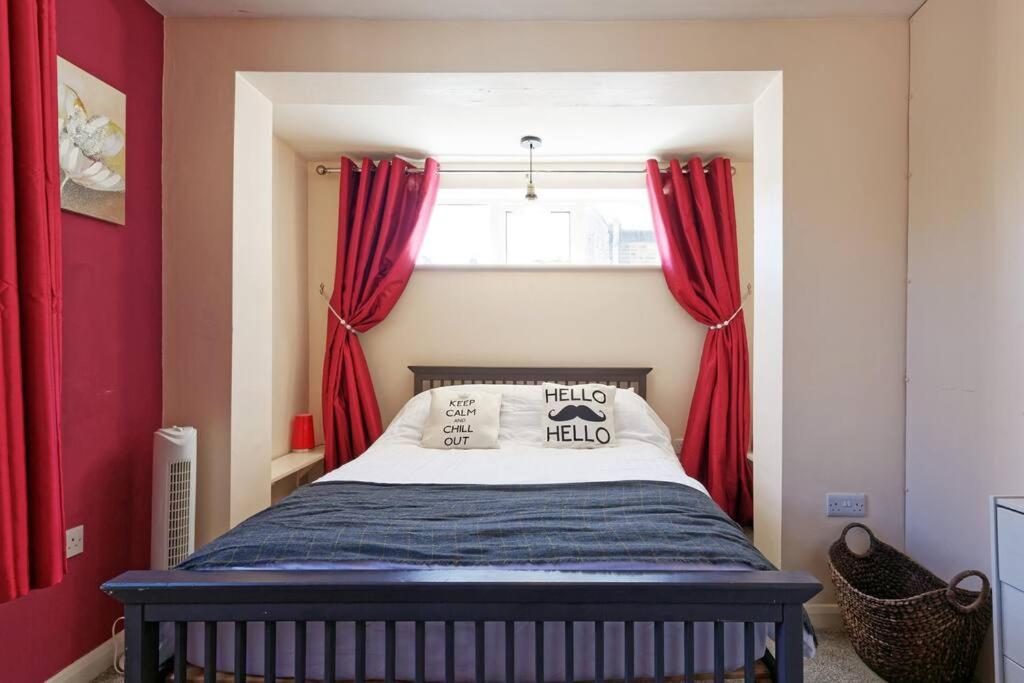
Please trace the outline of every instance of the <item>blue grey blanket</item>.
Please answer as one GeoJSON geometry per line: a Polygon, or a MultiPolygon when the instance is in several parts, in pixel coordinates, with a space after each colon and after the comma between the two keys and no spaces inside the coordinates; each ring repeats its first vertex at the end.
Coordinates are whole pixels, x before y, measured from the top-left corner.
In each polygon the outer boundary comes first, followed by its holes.
{"type": "MultiPolygon", "coordinates": [[[[318,482],[302,488],[203,547],[180,564],[178,569],[199,570],[374,564],[469,566],[495,566],[629,564],[669,565],[679,563],[742,564],[756,570],[776,569],[747,539],[743,532],[707,495],[681,484],[650,481],[620,481],[614,482],[524,485],[389,484],[357,482],[318,482]]],[[[805,628],[813,637],[813,631],[805,614],[805,628]]]]}
{"type": "Polygon", "coordinates": [[[501,485],[389,484],[354,482],[322,482],[303,487],[280,503],[254,516],[188,557],[179,569],[270,568],[284,564],[308,563],[318,565],[372,563],[396,563],[412,565],[482,566],[621,563],[739,563],[761,571],[775,568],[751,545],[740,528],[705,495],[689,487],[669,482],[624,481],[543,485],[501,485]]]}

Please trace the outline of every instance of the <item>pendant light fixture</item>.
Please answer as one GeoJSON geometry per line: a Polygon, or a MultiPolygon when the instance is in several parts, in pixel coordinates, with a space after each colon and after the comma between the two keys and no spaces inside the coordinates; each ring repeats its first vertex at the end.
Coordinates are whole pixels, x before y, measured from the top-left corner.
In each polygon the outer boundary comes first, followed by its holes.
{"type": "Polygon", "coordinates": [[[520,139],[521,146],[529,150],[529,168],[528,181],[526,189],[525,199],[529,201],[535,201],[537,196],[533,179],[533,151],[541,146],[542,142],[540,138],[535,136],[525,136],[520,139]]]}

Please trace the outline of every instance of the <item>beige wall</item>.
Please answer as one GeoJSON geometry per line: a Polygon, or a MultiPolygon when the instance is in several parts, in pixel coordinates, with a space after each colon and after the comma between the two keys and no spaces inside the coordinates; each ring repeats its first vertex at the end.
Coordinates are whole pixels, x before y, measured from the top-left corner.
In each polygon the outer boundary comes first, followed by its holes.
{"type": "Polygon", "coordinates": [[[1024,114],[1024,4],[1017,0],[929,0],[912,21],[912,68],[909,263],[907,439],[907,549],[944,579],[968,567],[990,572],[987,496],[994,494],[1024,495],[1024,430],[1022,426],[1024,327],[1024,114]]]}
{"type": "MultiPolygon", "coordinates": [[[[826,580],[824,553],[844,521],[823,518],[823,495],[830,490],[860,490],[869,493],[869,521],[884,538],[899,543],[903,536],[904,422],[908,29],[903,19],[826,21],[517,23],[302,21],[230,19],[168,19],[165,25],[165,197],[165,299],[177,300],[165,309],[165,349],[169,377],[164,387],[168,415],[200,424],[200,456],[205,462],[219,459],[226,413],[223,361],[230,346],[230,301],[215,295],[212,301],[188,280],[193,272],[206,282],[230,264],[231,203],[233,87],[236,70],[323,71],[541,71],[782,70],[784,74],[784,328],[782,562],[787,568],[806,568],[826,580]],[[190,360],[204,353],[214,360],[190,360]]],[[[226,485],[218,478],[201,478],[202,498],[226,485]]]]}
{"type": "Polygon", "coordinates": [[[752,255],[756,297],[753,308],[759,322],[751,334],[753,347],[759,351],[751,366],[752,400],[752,429],[755,452],[753,464],[754,523],[754,543],[769,560],[778,565],[782,563],[783,425],[783,356],[784,320],[783,189],[784,161],[783,138],[778,132],[783,129],[783,75],[779,73],[754,104],[754,184],[755,188],[753,212],[755,216],[754,245],[748,252],[752,255]]]}
{"type": "MultiPolygon", "coordinates": [[[[677,438],[682,436],[706,329],[691,319],[669,294],[660,268],[636,270],[592,269],[495,269],[487,270],[417,269],[398,304],[387,319],[361,338],[386,424],[412,395],[412,377],[407,367],[414,364],[455,365],[619,365],[652,367],[648,398],[677,438]]],[[[311,287],[321,282],[333,284],[338,214],[338,175],[318,177],[309,163],[309,234],[311,287]]],[[[742,282],[752,282],[753,243],[752,165],[740,163],[734,179],[742,282]]],[[[327,311],[319,296],[311,304],[310,390],[319,401],[327,311]]],[[[314,412],[319,426],[319,404],[314,412]]]]}
{"type": "Polygon", "coordinates": [[[291,420],[294,415],[309,412],[310,360],[308,310],[309,305],[307,223],[307,180],[306,163],[284,142],[275,136],[273,143],[273,220],[272,381],[271,457],[290,452],[291,420]]]}
{"type": "MultiPolygon", "coordinates": [[[[270,504],[270,458],[272,399],[272,340],[275,331],[272,312],[273,228],[273,110],[271,102],[239,74],[235,80],[235,108],[232,249],[232,308],[230,434],[230,481],[228,491],[197,485],[197,502],[227,493],[229,500],[229,523],[232,527],[270,504]]],[[[198,515],[197,535],[204,538],[215,533],[208,521],[198,515]]],[[[199,457],[201,462],[217,455],[204,448],[199,457]]]]}

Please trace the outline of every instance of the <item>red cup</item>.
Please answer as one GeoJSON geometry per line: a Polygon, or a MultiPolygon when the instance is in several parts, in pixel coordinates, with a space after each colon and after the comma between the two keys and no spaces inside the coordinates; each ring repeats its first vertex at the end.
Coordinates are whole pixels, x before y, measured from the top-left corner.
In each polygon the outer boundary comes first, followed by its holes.
{"type": "Polygon", "coordinates": [[[292,428],[292,451],[309,451],[315,446],[314,437],[313,415],[308,413],[296,415],[293,419],[292,428]]]}

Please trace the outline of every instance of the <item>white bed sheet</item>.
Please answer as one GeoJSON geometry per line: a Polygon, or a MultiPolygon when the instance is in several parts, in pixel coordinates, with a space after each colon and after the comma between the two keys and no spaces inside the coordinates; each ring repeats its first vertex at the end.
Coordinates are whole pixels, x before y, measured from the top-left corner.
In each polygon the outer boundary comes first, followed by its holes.
{"type": "MultiPolygon", "coordinates": [[[[707,493],[706,488],[685,473],[672,449],[668,429],[644,400],[631,391],[616,392],[615,414],[618,446],[582,450],[545,448],[540,442],[541,387],[486,385],[485,389],[503,392],[499,449],[436,450],[419,447],[420,433],[430,404],[428,391],[410,400],[381,437],[359,458],[321,477],[318,481],[356,481],[386,483],[514,485],[637,480],[676,482],[707,493]]],[[[549,565],[523,565],[524,570],[748,570],[742,565],[619,563],[566,563],[549,565]]],[[[485,628],[487,681],[504,681],[504,624],[488,623],[485,628]]],[[[475,680],[473,624],[456,624],[456,679],[461,682],[475,680]]],[[[594,678],[593,624],[575,624],[575,672],[578,679],[594,678]]],[[[534,683],[534,625],[516,624],[517,680],[534,683]]],[[[607,623],[605,641],[605,677],[622,679],[624,650],[623,624],[607,623]]],[[[367,623],[367,678],[384,677],[384,624],[367,623]]],[[[548,676],[556,680],[564,664],[564,638],[562,624],[550,624],[545,632],[545,661],[548,676]]],[[[427,678],[433,681],[443,680],[443,624],[433,623],[427,625],[427,678]]],[[[337,624],[337,676],[349,680],[353,675],[354,635],[351,623],[337,624]]],[[[666,675],[683,675],[683,624],[666,624],[666,675]]],[[[321,623],[309,623],[307,637],[307,676],[318,680],[323,675],[323,628],[321,623]]],[[[653,625],[638,623],[636,627],[636,676],[652,676],[653,625]]],[[[397,678],[412,679],[414,662],[412,623],[398,624],[397,678]]],[[[695,667],[700,673],[713,670],[713,627],[709,624],[695,625],[695,667]]],[[[278,676],[290,676],[294,669],[294,630],[290,623],[278,626],[277,645],[278,676]]],[[[430,568],[398,563],[340,563],[300,562],[280,564],[280,569],[351,569],[430,568]]],[[[248,673],[263,675],[263,625],[250,625],[247,643],[248,673]]],[[[726,668],[735,669],[742,665],[742,624],[726,625],[726,668]]],[[[233,671],[233,631],[230,624],[221,624],[218,631],[218,670],[233,671]]],[[[189,661],[203,666],[202,624],[190,625],[189,661]]],[[[762,656],[771,627],[759,623],[755,629],[755,653],[762,656]]]]}
{"type": "Polygon", "coordinates": [[[378,442],[359,458],[321,477],[318,481],[356,481],[407,484],[482,484],[486,485],[545,484],[639,480],[673,482],[686,485],[706,493],[704,487],[696,480],[686,475],[675,455],[649,443],[621,439],[616,447],[585,450],[548,448],[528,443],[505,443],[497,449],[433,450],[397,441],[382,444],[378,442]]]}

